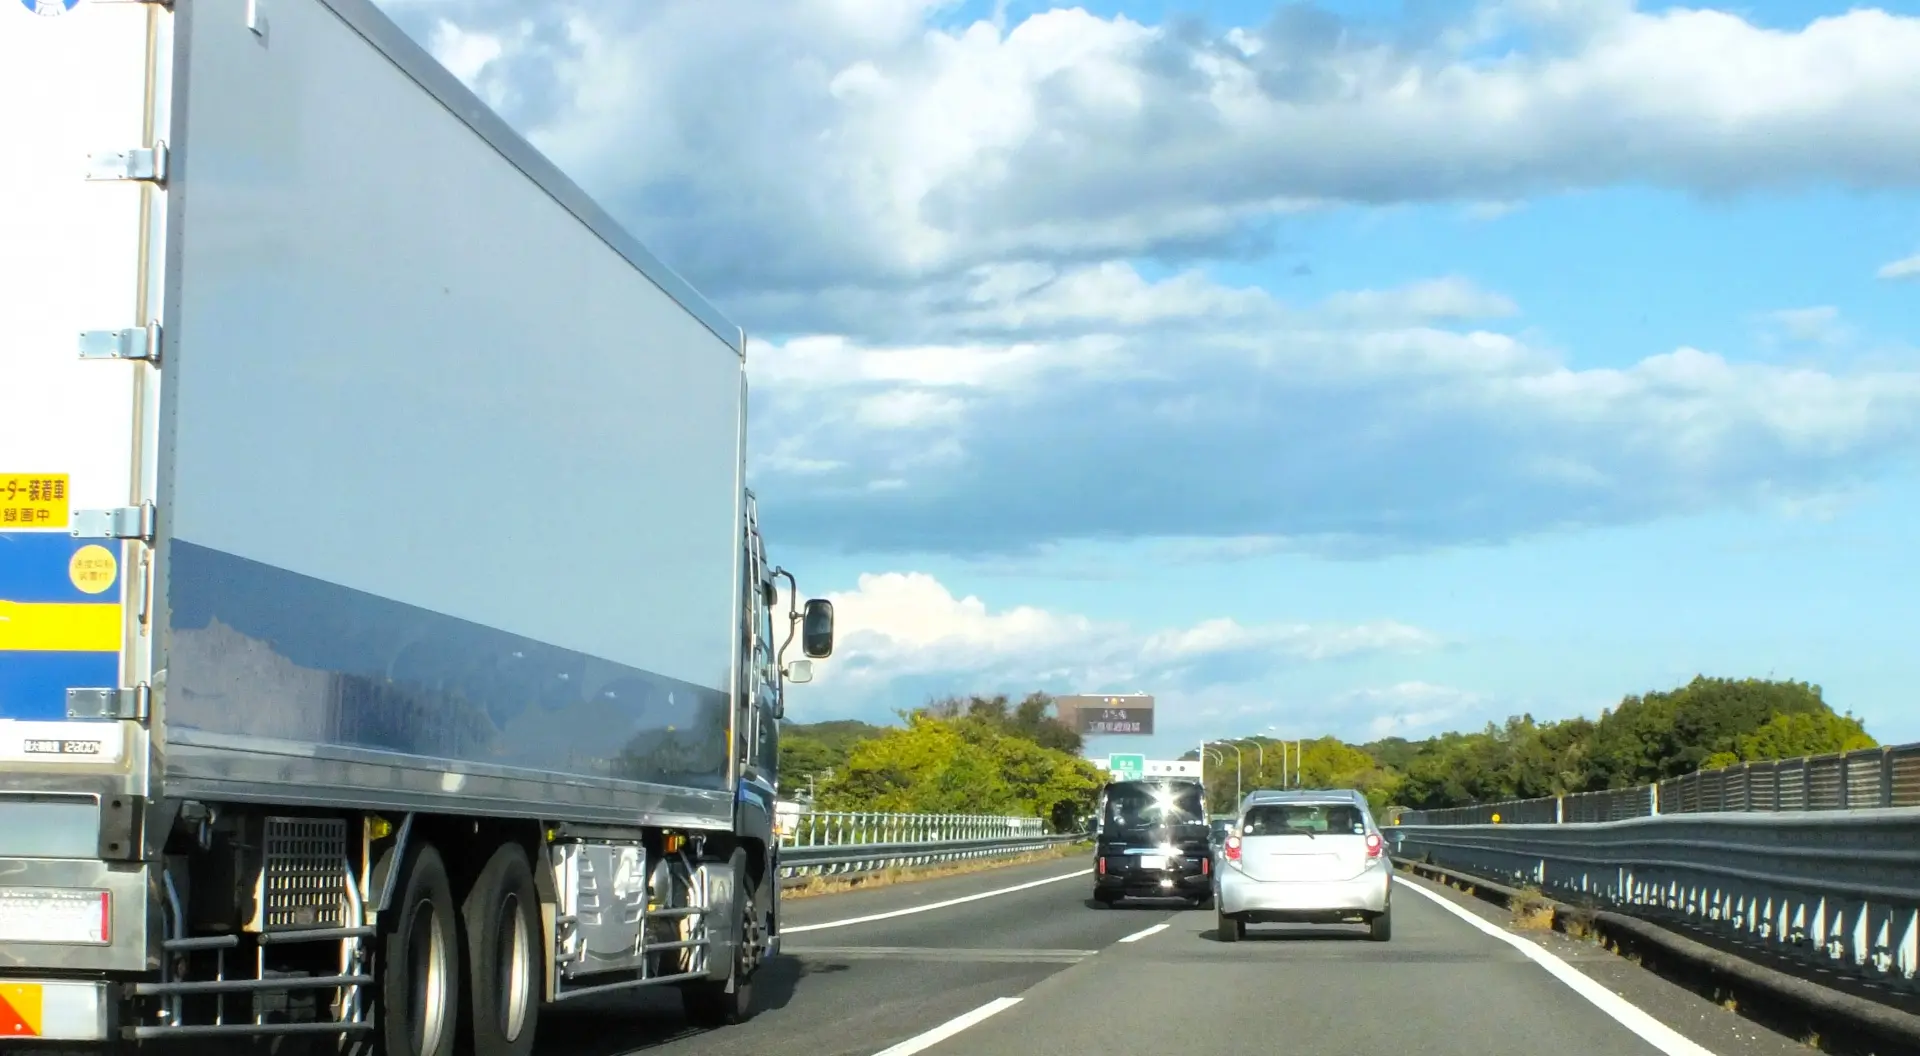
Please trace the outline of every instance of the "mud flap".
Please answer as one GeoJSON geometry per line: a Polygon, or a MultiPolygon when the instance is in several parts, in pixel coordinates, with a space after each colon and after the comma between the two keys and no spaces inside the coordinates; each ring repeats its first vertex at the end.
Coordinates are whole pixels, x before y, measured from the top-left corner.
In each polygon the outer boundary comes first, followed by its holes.
{"type": "Polygon", "coordinates": [[[745,867],[745,853],[736,849],[728,861],[702,861],[696,869],[696,884],[705,894],[705,924],[710,938],[706,963],[707,977],[714,981],[727,981],[731,992],[733,980],[733,967],[737,961],[742,936],[740,932],[742,916],[737,900],[745,893],[739,881],[745,867]]]}

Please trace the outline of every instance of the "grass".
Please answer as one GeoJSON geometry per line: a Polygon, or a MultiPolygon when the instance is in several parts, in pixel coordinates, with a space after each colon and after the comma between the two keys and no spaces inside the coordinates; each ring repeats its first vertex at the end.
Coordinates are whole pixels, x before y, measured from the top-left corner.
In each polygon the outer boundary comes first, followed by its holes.
{"type": "Polygon", "coordinates": [[[843,876],[814,876],[781,891],[781,897],[786,899],[814,897],[893,886],[899,884],[982,872],[1019,865],[1058,860],[1087,853],[1091,844],[1077,843],[1006,857],[967,860],[918,866],[895,867],[873,872],[843,876]]]}

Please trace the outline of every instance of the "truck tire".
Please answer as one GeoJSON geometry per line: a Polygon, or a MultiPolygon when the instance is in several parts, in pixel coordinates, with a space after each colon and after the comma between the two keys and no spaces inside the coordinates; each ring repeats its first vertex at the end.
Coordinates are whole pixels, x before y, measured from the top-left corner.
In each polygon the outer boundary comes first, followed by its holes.
{"type": "Polygon", "coordinates": [[[691,1025],[705,1030],[742,1023],[752,1015],[752,977],[756,964],[750,940],[756,903],[755,892],[746,885],[745,852],[735,851],[730,862],[736,893],[733,919],[721,925],[733,929],[735,955],[724,980],[701,979],[682,984],[681,990],[684,1013],[691,1025]]]}
{"type": "Polygon", "coordinates": [[[383,1056],[454,1056],[458,1031],[461,982],[458,929],[450,883],[442,857],[431,844],[421,843],[412,851],[392,907],[381,914],[376,988],[379,1013],[379,1040],[383,1056]]]}
{"type": "Polygon", "coordinates": [[[472,1056],[528,1056],[532,1050],[545,983],[539,903],[530,866],[522,848],[510,842],[498,848],[480,872],[461,909],[467,969],[466,1031],[472,1056]]]}

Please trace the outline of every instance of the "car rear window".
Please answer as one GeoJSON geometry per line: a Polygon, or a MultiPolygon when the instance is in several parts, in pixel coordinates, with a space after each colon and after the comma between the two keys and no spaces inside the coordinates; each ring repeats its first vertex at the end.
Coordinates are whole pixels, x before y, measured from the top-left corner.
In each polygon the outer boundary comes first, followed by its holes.
{"type": "Polygon", "coordinates": [[[1123,783],[1110,786],[1107,793],[1107,818],[1109,823],[1120,828],[1138,828],[1170,823],[1185,823],[1197,821],[1204,816],[1204,806],[1199,785],[1161,785],[1141,783],[1123,783]]]}
{"type": "Polygon", "coordinates": [[[1334,803],[1288,803],[1255,805],[1246,812],[1243,835],[1256,836],[1323,833],[1360,835],[1366,833],[1366,820],[1362,811],[1354,805],[1334,803]]]}

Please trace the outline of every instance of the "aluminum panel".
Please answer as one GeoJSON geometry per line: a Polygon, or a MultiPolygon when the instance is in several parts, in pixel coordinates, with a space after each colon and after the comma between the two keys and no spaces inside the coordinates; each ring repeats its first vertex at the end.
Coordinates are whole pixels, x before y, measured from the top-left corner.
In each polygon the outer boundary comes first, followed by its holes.
{"type": "MultiPolygon", "coordinates": [[[[317,722],[316,743],[365,747],[368,737],[329,738],[314,695],[405,696],[413,706],[453,708],[454,689],[497,677],[517,641],[567,658],[560,665],[634,672],[721,696],[730,689],[739,630],[741,355],[477,128],[494,120],[475,98],[432,94],[393,54],[418,68],[422,57],[366,5],[297,0],[268,4],[269,33],[248,29],[245,0],[199,0],[179,8],[170,240],[173,259],[166,410],[172,441],[162,522],[173,539],[168,595],[176,608],[169,706],[187,706],[186,726],[214,735],[317,722]],[[240,691],[255,661],[330,685],[240,691]],[[379,643],[339,621],[362,609],[400,639],[379,643]],[[247,710],[194,712],[182,695],[227,693],[247,710]],[[240,570],[241,578],[188,581],[194,561],[240,570]],[[300,600],[273,600],[282,572],[304,577],[300,600]],[[416,664],[412,674],[386,670],[379,661],[416,664]]],[[[463,725],[508,705],[467,700],[422,726],[372,737],[482,762],[494,748],[554,764],[553,751],[488,738],[463,725]]],[[[612,748],[673,723],[661,714],[615,706],[597,732],[612,748]]],[[[553,693],[583,701],[577,684],[523,690],[522,706],[553,693]]],[[[588,727],[565,723],[565,741],[588,727]]]]}
{"type": "Polygon", "coordinates": [[[167,548],[171,644],[165,711],[169,739],[166,786],[170,794],[280,802],[336,802],[402,809],[445,809],[586,820],[628,821],[665,812],[692,820],[730,819],[731,797],[726,792],[729,697],[724,693],[175,539],[167,548]]]}

